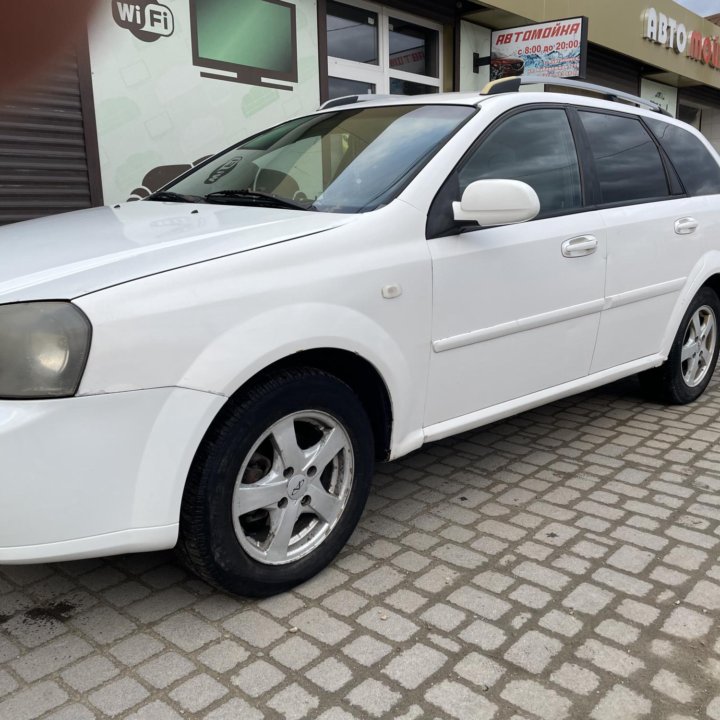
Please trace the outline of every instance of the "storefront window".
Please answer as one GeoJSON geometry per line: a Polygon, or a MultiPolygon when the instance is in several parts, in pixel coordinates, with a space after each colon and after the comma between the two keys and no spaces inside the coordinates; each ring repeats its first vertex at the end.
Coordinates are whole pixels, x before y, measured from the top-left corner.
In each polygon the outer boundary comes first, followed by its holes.
{"type": "Polygon", "coordinates": [[[329,95],[330,98],[336,98],[348,95],[357,95],[377,92],[375,84],[359,81],[343,78],[339,78],[330,76],[328,79],[329,95]]]}
{"type": "Polygon", "coordinates": [[[422,19],[394,12],[390,15],[388,10],[379,5],[356,0],[353,5],[327,0],[328,98],[332,99],[350,94],[362,94],[369,92],[411,95],[439,92],[441,85],[441,27],[422,19]]]}
{"type": "Polygon", "coordinates": [[[389,20],[389,63],[390,69],[438,78],[438,43],[439,35],[437,31],[403,20],[392,17],[389,20]]]}
{"type": "Polygon", "coordinates": [[[435,93],[439,92],[439,86],[432,86],[391,77],[390,80],[390,93],[398,95],[415,95],[435,93]]]}
{"type": "Polygon", "coordinates": [[[328,52],[330,56],[361,63],[378,65],[379,61],[378,42],[378,14],[370,11],[330,1],[327,5],[327,32],[328,52]]]}

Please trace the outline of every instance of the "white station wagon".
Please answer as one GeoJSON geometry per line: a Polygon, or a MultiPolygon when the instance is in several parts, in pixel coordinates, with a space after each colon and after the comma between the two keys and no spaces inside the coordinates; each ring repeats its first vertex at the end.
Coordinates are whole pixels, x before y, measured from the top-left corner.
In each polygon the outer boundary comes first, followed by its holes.
{"type": "Polygon", "coordinates": [[[637,97],[576,83],[602,97],[518,91],[520,83],[544,80],[501,80],[479,94],[345,98],[247,139],[203,163],[146,200],[6,226],[0,237],[0,563],[51,561],[176,547],[199,577],[230,592],[263,597],[310,578],[330,562],[349,537],[363,512],[376,460],[395,459],[433,441],[637,372],[651,395],[668,403],[689,403],[704,392],[716,365],[720,283],[720,164],[716,153],[699,133],[637,97]]]}

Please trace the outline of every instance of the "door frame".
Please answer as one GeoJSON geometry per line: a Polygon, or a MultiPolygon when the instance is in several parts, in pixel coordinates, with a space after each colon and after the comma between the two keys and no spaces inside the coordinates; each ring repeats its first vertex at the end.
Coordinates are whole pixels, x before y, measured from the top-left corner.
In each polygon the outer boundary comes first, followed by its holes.
{"type": "Polygon", "coordinates": [[[327,0],[317,0],[320,97],[321,104],[329,99],[328,92],[329,76],[369,83],[376,85],[376,94],[389,94],[390,79],[394,78],[436,87],[438,92],[442,92],[444,56],[443,52],[444,34],[442,24],[383,5],[359,0],[337,0],[344,4],[368,10],[378,14],[378,46],[379,62],[377,66],[328,56],[327,37],[327,0]],[[388,41],[390,16],[407,21],[438,32],[438,77],[434,78],[429,76],[390,69],[388,41]]]}

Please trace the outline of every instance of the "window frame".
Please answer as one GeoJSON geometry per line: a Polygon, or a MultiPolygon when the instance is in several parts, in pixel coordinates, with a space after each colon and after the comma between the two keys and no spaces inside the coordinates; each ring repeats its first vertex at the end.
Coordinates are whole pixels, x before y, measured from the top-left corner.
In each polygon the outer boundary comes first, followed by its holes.
{"type": "Polygon", "coordinates": [[[687,197],[677,172],[654,134],[644,121],[642,116],[632,113],[580,105],[570,105],[568,109],[577,128],[577,138],[579,155],[582,151],[582,161],[587,167],[589,182],[588,187],[591,200],[588,204],[587,210],[610,209],[666,201],[683,197],[687,197]],[[599,179],[589,138],[580,116],[580,112],[589,112],[625,118],[637,121],[653,142],[660,157],[668,189],[668,195],[611,202],[602,202],[602,197],[599,179]]]}
{"type": "MultiPolygon", "coordinates": [[[[527,222],[539,222],[549,219],[577,214],[588,210],[588,188],[590,180],[587,176],[588,167],[585,163],[574,125],[569,113],[572,108],[571,104],[545,102],[521,105],[507,111],[495,119],[482,131],[465,152],[441,184],[429,207],[425,238],[430,239],[487,229],[477,224],[467,225],[456,223],[442,231],[434,231],[431,227],[433,219],[443,210],[438,206],[445,202],[446,190],[453,176],[457,175],[470,159],[488,139],[495,129],[507,120],[519,114],[536,110],[551,109],[565,112],[574,144],[577,158],[580,179],[581,203],[579,207],[548,213],[527,222]]],[[[451,208],[451,202],[460,199],[454,197],[446,204],[451,208]]]]}
{"type": "MultiPolygon", "coordinates": [[[[677,182],[680,188],[679,195],[683,197],[708,197],[719,193],[697,194],[690,192],[685,183],[681,174],[671,159],[661,140],[649,124],[650,123],[644,123],[651,135],[658,145],[663,155],[667,158],[667,162],[677,178],[677,182]]],[[[717,160],[710,151],[706,144],[704,136],[700,137],[686,128],[667,121],[662,117],[652,119],[657,121],[686,133],[695,139],[703,148],[707,156],[718,166],[717,160]]],[[[688,125],[693,129],[700,133],[694,126],[688,125]]]]}
{"type": "Polygon", "coordinates": [[[582,198],[581,207],[542,215],[527,222],[541,222],[549,219],[605,209],[681,199],[689,197],[675,168],[653,132],[644,121],[644,117],[638,114],[571,103],[544,102],[520,105],[505,112],[490,123],[471,144],[441,184],[429,207],[426,228],[426,238],[430,239],[478,231],[486,229],[479,225],[465,225],[458,223],[439,231],[432,228],[433,221],[443,210],[438,206],[442,204],[446,188],[451,178],[466,163],[468,159],[487,139],[490,133],[502,122],[516,114],[535,109],[564,109],[568,117],[579,163],[582,198]],[[579,111],[591,111],[635,119],[639,121],[654,143],[660,155],[666,175],[670,194],[660,198],[642,199],[609,203],[600,203],[599,183],[588,138],[579,115],[579,111]]]}
{"type": "Polygon", "coordinates": [[[545,213],[538,217],[539,220],[560,215],[572,214],[585,207],[585,192],[583,184],[582,162],[573,127],[565,107],[550,104],[546,107],[540,104],[528,106],[522,106],[504,114],[483,132],[481,136],[482,141],[474,143],[470,151],[463,157],[463,161],[457,165],[452,174],[459,175],[472,158],[490,138],[493,133],[507,121],[525,112],[550,109],[565,113],[575,151],[580,187],[580,207],[571,208],[545,213]]]}
{"type": "MultiPolygon", "coordinates": [[[[390,94],[390,79],[403,80],[437,88],[437,93],[442,92],[443,72],[443,26],[421,17],[363,0],[336,0],[341,4],[362,9],[377,14],[378,50],[379,61],[377,65],[348,60],[331,56],[326,52],[327,79],[323,94],[327,97],[330,77],[351,80],[375,85],[375,94],[390,94]],[[437,48],[438,56],[437,60],[438,78],[392,69],[390,65],[389,42],[389,25],[391,17],[406,21],[430,30],[437,32],[438,41],[437,48]]],[[[327,7],[325,7],[325,33],[327,24],[327,7]]]]}

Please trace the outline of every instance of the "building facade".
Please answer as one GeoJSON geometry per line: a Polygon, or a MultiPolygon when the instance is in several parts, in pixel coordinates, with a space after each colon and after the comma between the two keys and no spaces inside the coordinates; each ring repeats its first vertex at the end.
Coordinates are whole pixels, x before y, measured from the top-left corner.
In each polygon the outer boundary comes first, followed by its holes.
{"type": "Polygon", "coordinates": [[[720,150],[720,28],[669,0],[495,0],[489,3],[472,0],[186,0],[100,0],[84,42],[43,77],[0,106],[0,222],[9,222],[65,210],[144,197],[207,156],[264,127],[316,109],[323,100],[355,93],[410,94],[457,90],[478,92],[492,76],[530,72],[546,61],[555,69],[577,60],[573,73],[593,82],[655,100],[676,116],[697,126],[720,150]]]}

